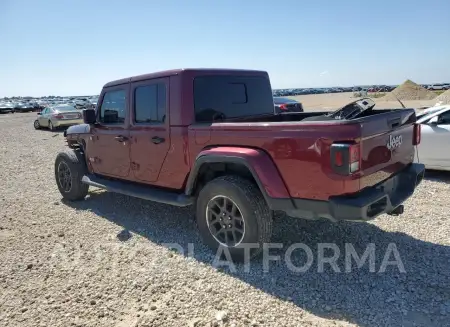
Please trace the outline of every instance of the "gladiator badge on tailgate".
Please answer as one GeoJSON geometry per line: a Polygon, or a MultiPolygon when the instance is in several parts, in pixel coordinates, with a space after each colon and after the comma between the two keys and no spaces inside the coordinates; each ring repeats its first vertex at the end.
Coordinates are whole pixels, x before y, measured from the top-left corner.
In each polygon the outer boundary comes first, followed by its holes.
{"type": "Polygon", "coordinates": [[[387,145],[387,147],[389,150],[393,150],[399,147],[402,143],[402,137],[401,135],[395,136],[390,135],[389,138],[387,145]]]}

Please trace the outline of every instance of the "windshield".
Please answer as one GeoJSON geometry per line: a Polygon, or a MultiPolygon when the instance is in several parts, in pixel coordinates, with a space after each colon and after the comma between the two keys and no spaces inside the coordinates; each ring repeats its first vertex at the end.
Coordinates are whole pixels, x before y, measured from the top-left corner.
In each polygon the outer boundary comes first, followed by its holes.
{"type": "Polygon", "coordinates": [[[450,109],[446,108],[447,109],[439,109],[433,110],[429,112],[424,116],[420,117],[421,118],[417,120],[417,123],[421,124],[424,123],[431,118],[437,114],[441,114],[450,110],[450,109]]]}
{"type": "Polygon", "coordinates": [[[422,120],[426,120],[430,118],[432,116],[438,111],[440,110],[440,109],[438,110],[432,110],[430,111],[426,114],[420,117],[421,122],[422,120]]]}
{"type": "Polygon", "coordinates": [[[440,112],[442,112],[442,113],[447,111],[450,109],[435,109],[437,110],[432,110],[423,116],[419,119],[418,118],[417,123],[423,123],[430,119],[431,117],[440,112]]]}

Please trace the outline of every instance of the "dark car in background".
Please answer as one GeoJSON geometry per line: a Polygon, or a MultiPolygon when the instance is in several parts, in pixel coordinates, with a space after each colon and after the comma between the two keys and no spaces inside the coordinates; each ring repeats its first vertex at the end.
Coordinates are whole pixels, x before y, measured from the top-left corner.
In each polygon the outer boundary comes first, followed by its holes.
{"type": "Polygon", "coordinates": [[[19,102],[14,105],[15,112],[31,112],[35,110],[34,106],[26,102],[19,102]]]}
{"type": "Polygon", "coordinates": [[[14,109],[14,105],[8,102],[0,102],[0,113],[10,113],[15,111],[14,109]]]}
{"type": "Polygon", "coordinates": [[[78,98],[73,101],[73,104],[76,109],[88,109],[92,107],[90,101],[88,99],[84,98],[78,98]]]}
{"type": "Polygon", "coordinates": [[[304,111],[301,103],[293,99],[288,98],[284,97],[274,97],[275,112],[277,113],[292,112],[302,112],[304,111]]]}

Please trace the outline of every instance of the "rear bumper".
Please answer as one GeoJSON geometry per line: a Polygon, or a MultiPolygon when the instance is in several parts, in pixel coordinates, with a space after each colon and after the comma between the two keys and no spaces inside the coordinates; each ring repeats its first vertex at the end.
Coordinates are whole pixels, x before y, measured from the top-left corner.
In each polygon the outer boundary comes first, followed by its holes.
{"type": "Polygon", "coordinates": [[[277,210],[282,210],[291,216],[312,219],[326,218],[335,221],[343,220],[360,221],[365,221],[373,219],[382,214],[390,213],[399,206],[411,196],[416,188],[421,182],[424,176],[425,168],[424,164],[413,163],[402,171],[382,182],[372,187],[363,190],[355,194],[349,195],[332,197],[327,201],[322,201],[302,199],[292,199],[292,209],[287,202],[284,202],[285,208],[283,209],[279,208],[281,203],[275,203],[277,210]]]}
{"type": "Polygon", "coordinates": [[[55,127],[68,126],[74,125],[81,124],[83,123],[83,119],[72,119],[68,120],[56,120],[52,121],[52,122],[55,127]]]}

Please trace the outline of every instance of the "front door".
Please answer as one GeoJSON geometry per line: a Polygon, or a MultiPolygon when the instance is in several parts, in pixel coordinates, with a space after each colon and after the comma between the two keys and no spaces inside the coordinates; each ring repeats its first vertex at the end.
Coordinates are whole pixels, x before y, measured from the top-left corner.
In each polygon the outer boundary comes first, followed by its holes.
{"type": "Polygon", "coordinates": [[[128,100],[129,84],[125,84],[105,89],[102,93],[100,105],[97,110],[97,124],[91,128],[92,135],[87,143],[87,149],[88,159],[92,165],[94,172],[103,175],[120,178],[127,178],[130,172],[130,155],[129,157],[130,145],[128,123],[128,100]]]}
{"type": "Polygon", "coordinates": [[[450,169],[450,111],[440,114],[436,125],[430,124],[422,124],[422,139],[420,145],[419,158],[427,167],[439,169],[442,168],[450,169]]]}
{"type": "Polygon", "coordinates": [[[168,92],[169,88],[169,78],[160,78],[132,83],[131,87],[132,105],[130,125],[130,136],[131,142],[130,154],[132,170],[136,181],[145,182],[156,182],[167,154],[170,148],[169,117],[168,112],[169,96],[168,92]]]}
{"type": "Polygon", "coordinates": [[[44,127],[48,127],[48,122],[50,119],[50,115],[53,113],[52,109],[51,109],[47,107],[42,110],[41,113],[38,118],[40,126],[44,127]]]}

